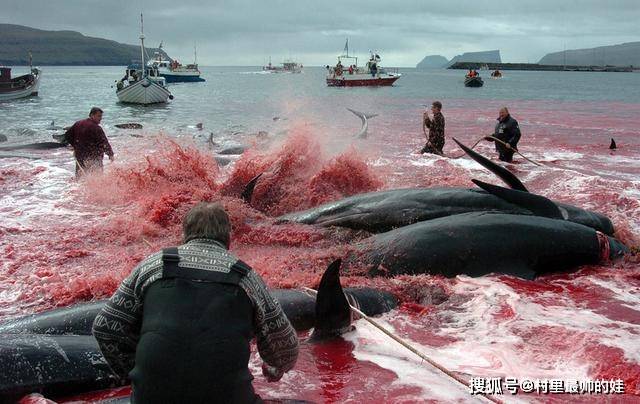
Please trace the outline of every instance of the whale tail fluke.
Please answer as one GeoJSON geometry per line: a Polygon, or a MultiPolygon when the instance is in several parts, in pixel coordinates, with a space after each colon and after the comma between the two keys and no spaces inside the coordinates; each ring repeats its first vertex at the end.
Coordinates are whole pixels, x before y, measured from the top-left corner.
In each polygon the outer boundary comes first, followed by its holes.
{"type": "Polygon", "coordinates": [[[370,119],[379,115],[379,114],[372,113],[374,114],[368,114],[349,108],[345,108],[354,114],[362,119],[370,119]]]}
{"type": "Polygon", "coordinates": [[[521,191],[528,192],[527,188],[522,183],[515,175],[508,170],[493,162],[487,158],[472,150],[460,142],[456,138],[452,138],[464,152],[481,165],[492,172],[506,183],[510,188],[521,191]]]}
{"type": "Polygon", "coordinates": [[[617,149],[617,146],[615,141],[612,137],[611,140],[611,142],[609,148],[610,150],[614,150],[617,149]]]}
{"type": "Polygon", "coordinates": [[[378,116],[378,114],[368,114],[349,108],[345,108],[360,118],[362,122],[362,126],[356,137],[361,138],[366,138],[367,136],[368,124],[368,119],[378,116]]]}
{"type": "Polygon", "coordinates": [[[352,329],[351,322],[351,311],[349,303],[340,282],[339,272],[341,264],[341,259],[337,259],[330,264],[322,277],[316,298],[315,315],[315,325],[311,340],[317,341],[318,340],[336,337],[352,329]]]}
{"type": "Polygon", "coordinates": [[[545,197],[527,192],[506,188],[490,184],[474,179],[472,179],[472,182],[487,192],[500,198],[505,201],[526,209],[538,216],[562,220],[566,219],[562,213],[561,209],[553,202],[545,197]]]}
{"type": "Polygon", "coordinates": [[[253,192],[258,181],[263,174],[264,173],[260,173],[250,180],[245,187],[244,191],[242,192],[241,197],[246,203],[250,204],[252,197],[253,192]]]}

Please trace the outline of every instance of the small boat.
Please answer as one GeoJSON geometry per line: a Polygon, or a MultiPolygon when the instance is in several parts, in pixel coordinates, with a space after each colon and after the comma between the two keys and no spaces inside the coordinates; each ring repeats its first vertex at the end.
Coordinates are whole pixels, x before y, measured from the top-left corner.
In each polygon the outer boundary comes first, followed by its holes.
{"type": "MultiPolygon", "coordinates": [[[[185,66],[181,64],[176,60],[165,60],[163,57],[161,52],[156,52],[154,55],[154,59],[148,62],[147,67],[157,69],[159,76],[164,77],[167,83],[188,82],[202,82],[206,80],[200,77],[201,73],[198,67],[197,60],[197,53],[194,45],[194,63],[185,66]]],[[[160,51],[162,48],[162,42],[159,46],[160,51]]]]}
{"type": "Polygon", "coordinates": [[[366,67],[357,67],[357,57],[348,56],[348,40],[345,46],[345,54],[338,56],[338,64],[334,67],[327,66],[328,73],[326,79],[327,85],[331,87],[373,86],[392,86],[402,75],[396,71],[391,72],[379,65],[381,58],[377,53],[372,52],[366,67]],[[346,68],[342,63],[343,59],[350,62],[346,68]],[[352,59],[355,63],[351,64],[352,59]]]}
{"type": "Polygon", "coordinates": [[[496,70],[491,73],[491,77],[495,79],[501,78],[504,75],[498,70],[496,70]]]}
{"type": "Polygon", "coordinates": [[[268,65],[263,67],[263,71],[274,73],[301,73],[303,66],[300,64],[292,60],[285,60],[282,64],[282,66],[276,66],[272,65],[270,57],[268,65]]]}
{"type": "Polygon", "coordinates": [[[39,83],[42,73],[38,68],[32,67],[31,58],[30,54],[30,73],[13,78],[11,78],[11,68],[7,67],[0,67],[0,101],[6,101],[38,95],[39,83]]]}
{"type": "Polygon", "coordinates": [[[484,83],[483,79],[479,76],[471,76],[473,77],[466,76],[465,78],[464,85],[467,87],[482,87],[484,83]]]}
{"type": "Polygon", "coordinates": [[[159,103],[165,103],[173,97],[167,88],[165,79],[159,75],[157,68],[144,66],[144,39],[142,13],[141,16],[141,33],[140,37],[141,43],[141,55],[142,65],[133,64],[127,67],[125,75],[121,80],[117,81],[117,87],[116,92],[119,102],[145,105],[159,103]]]}

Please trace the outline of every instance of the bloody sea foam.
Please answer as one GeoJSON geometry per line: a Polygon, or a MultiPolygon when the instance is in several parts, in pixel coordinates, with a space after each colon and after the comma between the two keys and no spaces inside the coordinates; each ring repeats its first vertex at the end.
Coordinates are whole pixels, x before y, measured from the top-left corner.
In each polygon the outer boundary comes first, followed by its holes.
{"type": "MultiPolygon", "coordinates": [[[[45,160],[5,159],[0,167],[0,254],[0,319],[109,296],[139,260],[160,248],[180,243],[180,218],[198,200],[219,200],[224,204],[233,221],[232,250],[260,273],[271,287],[317,287],[320,275],[332,259],[348,254],[351,243],[367,236],[363,232],[275,223],[275,216],[362,192],[413,186],[471,186],[471,178],[500,183],[470,159],[415,155],[422,143],[414,121],[422,112],[412,109],[377,121],[368,140],[357,140],[331,135],[331,128],[292,123],[287,135],[259,141],[249,136],[243,141],[254,145],[232,166],[219,168],[206,146],[150,132],[133,142],[127,137],[114,137],[117,162],[107,166],[104,175],[76,183],[72,178],[72,164],[69,151],[56,151],[45,160]],[[263,171],[249,207],[238,197],[244,184],[263,171]]],[[[367,285],[392,290],[404,303],[399,309],[380,318],[381,322],[427,355],[464,377],[509,377],[539,379],[624,379],[629,403],[640,398],[640,264],[636,255],[615,263],[581,268],[577,273],[549,275],[531,282],[506,276],[446,279],[424,275],[373,279],[366,276],[366,268],[352,268],[342,276],[345,286],[367,285]]],[[[509,103],[524,131],[519,150],[544,166],[538,167],[519,159],[509,167],[533,192],[609,215],[616,226],[616,236],[633,248],[640,245],[640,107],[636,104],[557,102],[537,103],[521,101],[509,103]],[[609,138],[614,137],[620,149],[609,151],[609,138]]],[[[342,340],[316,345],[302,343],[299,364],[278,383],[269,385],[260,374],[260,358],[254,354],[251,361],[257,391],[264,397],[292,397],[323,402],[378,400],[397,402],[469,400],[469,393],[360,320],[355,331],[342,340]]],[[[499,101],[485,102],[481,107],[464,100],[447,104],[447,133],[470,145],[484,132],[491,131],[499,101]]],[[[531,395],[516,396],[527,401],[588,402],[589,396],[531,395]]],[[[462,152],[448,139],[444,154],[457,158],[462,152]]],[[[99,395],[79,396],[83,400],[128,393],[126,388],[99,395]]],[[[476,149],[486,155],[494,155],[490,145],[485,143],[476,149]]]]}

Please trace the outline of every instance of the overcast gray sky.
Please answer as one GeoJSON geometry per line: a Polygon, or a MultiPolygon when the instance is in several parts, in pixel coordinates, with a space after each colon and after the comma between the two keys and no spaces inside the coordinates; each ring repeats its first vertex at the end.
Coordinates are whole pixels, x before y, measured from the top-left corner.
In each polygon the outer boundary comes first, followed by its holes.
{"type": "Polygon", "coordinates": [[[193,42],[197,42],[199,62],[203,65],[262,65],[272,56],[274,64],[290,57],[308,65],[322,65],[336,62],[334,57],[342,51],[345,39],[349,37],[350,49],[364,57],[370,49],[379,50],[386,66],[414,66],[427,54],[440,54],[448,58],[469,51],[500,49],[505,62],[536,62],[548,52],[605,45],[640,40],[640,0],[512,0],[508,1],[416,0],[251,0],[127,0],[0,0],[0,22],[25,25],[41,29],[74,30],[89,36],[101,37],[127,43],[137,43],[140,10],[145,14],[145,33],[150,46],[164,41],[166,51],[172,56],[188,62],[192,59],[193,42]]]}

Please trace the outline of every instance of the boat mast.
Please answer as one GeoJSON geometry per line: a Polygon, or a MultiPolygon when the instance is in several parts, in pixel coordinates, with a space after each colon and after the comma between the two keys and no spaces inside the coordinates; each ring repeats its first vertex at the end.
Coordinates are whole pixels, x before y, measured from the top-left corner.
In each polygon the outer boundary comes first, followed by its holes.
{"type": "Polygon", "coordinates": [[[141,60],[142,78],[146,77],[146,71],[144,63],[145,63],[144,52],[144,42],[143,23],[143,15],[141,12],[141,32],[140,36],[141,44],[141,60]]]}
{"type": "Polygon", "coordinates": [[[194,41],[194,65],[198,66],[197,65],[197,51],[196,44],[194,41]]]}

